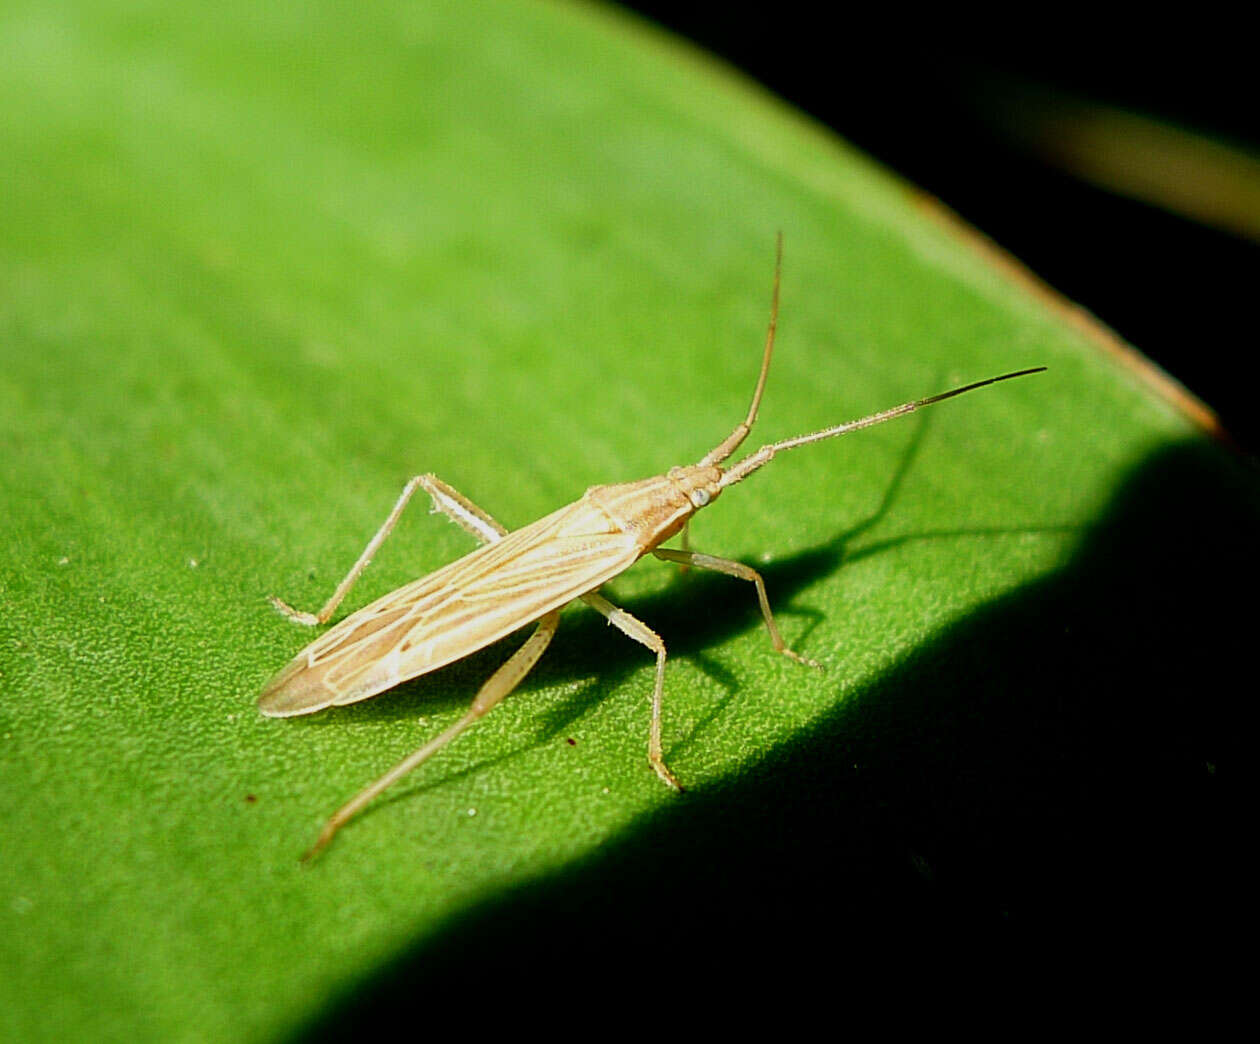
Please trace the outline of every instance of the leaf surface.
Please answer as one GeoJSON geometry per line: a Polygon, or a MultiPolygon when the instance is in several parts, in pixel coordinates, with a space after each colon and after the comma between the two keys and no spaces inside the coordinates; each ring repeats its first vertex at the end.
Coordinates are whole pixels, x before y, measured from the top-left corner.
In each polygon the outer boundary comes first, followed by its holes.
{"type": "MultiPolygon", "coordinates": [[[[908,420],[784,456],[698,517],[692,546],[762,568],[787,642],[828,666],[820,675],[771,654],[749,585],[642,562],[607,591],[664,636],[670,651],[664,731],[667,758],[695,804],[764,772],[771,802],[854,760],[841,743],[795,766],[775,761],[846,713],[928,686],[934,708],[970,708],[969,675],[899,676],[921,651],[1014,592],[1047,582],[1075,561],[1137,468],[1185,443],[1254,516],[1255,491],[1132,359],[1100,350],[1098,338],[971,245],[885,172],[720,66],[621,16],[596,8],[509,3],[125,5],[82,1],[67,5],[10,2],[0,16],[0,150],[5,216],[0,232],[0,740],[2,1013],[11,1038],[268,1039],[293,1031],[461,914],[619,847],[680,807],[645,762],[652,659],[583,607],[570,609],[544,662],[503,707],[347,828],[316,866],[297,863],[327,813],[454,718],[519,638],[364,704],[287,722],[261,718],[253,703],[268,678],[311,638],[267,606],[271,592],[312,611],[324,601],[414,473],[433,471],[512,528],[534,520],[598,483],[640,478],[698,458],[744,414],[765,329],[775,232],[787,243],[778,352],[752,445],[820,427],[1009,369],[1046,364],[1050,373],[980,392],[908,420]]],[[[414,507],[346,602],[344,613],[471,550],[466,533],[414,507]]],[[[904,750],[895,726],[874,725],[871,751],[904,750]]]]}

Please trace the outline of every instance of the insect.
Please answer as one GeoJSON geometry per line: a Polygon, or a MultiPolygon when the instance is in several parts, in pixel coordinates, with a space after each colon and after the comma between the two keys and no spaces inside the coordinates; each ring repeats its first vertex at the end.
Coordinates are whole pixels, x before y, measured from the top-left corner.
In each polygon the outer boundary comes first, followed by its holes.
{"type": "Polygon", "coordinates": [[[482,542],[482,546],[460,559],[381,598],[349,616],[302,650],[268,685],[257,702],[263,715],[285,718],[361,701],[471,654],[529,624],[537,625],[525,643],[483,684],[464,716],[354,796],[330,817],[305,859],[315,854],[365,805],[475,723],[514,690],[543,654],[557,630],[560,609],[578,598],[657,657],[648,744],[649,765],[667,786],[682,789],[662,757],[661,720],[666,658],[666,644],[644,623],[606,599],[599,589],[646,554],[681,566],[712,570],[753,583],[774,651],[801,663],[819,666],[786,646],[778,630],[761,576],[746,564],[688,550],[685,530],[691,517],[784,451],[869,427],[984,386],[1045,370],[1039,366],[989,378],[838,425],[765,445],[729,467],[724,465],[748,435],[756,419],[773,352],[778,317],[782,243],[777,241],[770,319],[759,374],[745,420],[697,462],[648,479],[589,488],[579,500],[511,533],[480,508],[431,473],[414,477],[405,486],[388,517],[318,614],[299,612],[272,595],[273,605],[295,622],[312,626],[326,623],[389,534],[417,489],[429,494],[434,507],[482,542]],[[683,549],[666,549],[659,545],[682,532],[683,549]]]}

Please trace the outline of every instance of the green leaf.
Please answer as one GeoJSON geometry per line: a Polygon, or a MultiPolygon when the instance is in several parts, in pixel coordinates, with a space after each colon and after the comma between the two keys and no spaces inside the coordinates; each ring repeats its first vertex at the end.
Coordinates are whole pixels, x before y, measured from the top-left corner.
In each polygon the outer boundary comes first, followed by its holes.
{"type": "MultiPolygon", "coordinates": [[[[404,953],[424,967],[461,935],[492,940],[497,911],[545,911],[571,887],[596,920],[623,901],[640,912],[646,846],[684,883],[724,860],[732,882],[751,889],[773,845],[809,844],[823,827],[802,814],[808,796],[844,832],[891,809],[899,839],[827,865],[850,883],[867,852],[938,881],[980,866],[984,837],[1012,841],[1012,807],[1081,811],[1062,784],[1074,755],[1151,725],[1099,651],[1160,650],[1130,664],[1158,709],[1169,705],[1156,676],[1178,677],[1213,616],[1214,588],[1256,524],[1257,490],[1139,361],[968,241],[892,177],[726,70],[612,11],[519,3],[117,5],[10,3],[1,15],[0,440],[0,777],[4,841],[0,856],[1,1017],[7,1038],[269,1039],[355,1010],[355,993],[404,953]],[[1007,369],[1046,364],[1050,373],[985,390],[911,419],[783,456],[697,519],[692,545],[761,568],[787,642],[828,666],[821,675],[772,655],[749,585],[645,562],[610,586],[611,596],[662,634],[670,650],[663,743],[687,796],[662,788],[644,759],[653,660],[580,605],[566,612],[553,649],[510,701],[349,826],[314,866],[298,865],[324,817],[344,799],[453,719],[519,638],[361,705],[285,722],[260,718],[253,702],[268,678],[311,638],[268,607],[271,592],[311,610],[323,602],[414,473],[432,470],[512,527],[577,498],[588,485],[646,476],[697,459],[743,415],[755,376],[768,306],[774,234],[786,240],[779,347],[753,444],[824,426],[1007,369]]],[[[348,599],[353,608],[468,551],[466,534],[413,508],[348,599]]],[[[1029,881],[994,868],[993,909],[1028,899],[1029,881]]],[[[675,954],[703,944],[675,921],[662,927],[675,954]]]]}

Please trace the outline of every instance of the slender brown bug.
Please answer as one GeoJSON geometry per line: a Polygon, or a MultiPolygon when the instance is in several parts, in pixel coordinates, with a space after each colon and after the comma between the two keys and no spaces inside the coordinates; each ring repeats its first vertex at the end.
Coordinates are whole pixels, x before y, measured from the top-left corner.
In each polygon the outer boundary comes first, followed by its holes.
{"type": "Polygon", "coordinates": [[[992,377],[835,426],[763,446],[728,468],[722,465],[744,441],[756,419],[772,355],[777,324],[782,244],[777,242],[771,313],[760,372],[745,420],[698,462],[649,479],[588,489],[579,500],[513,533],[434,475],[416,476],[408,482],[390,514],[318,614],[299,612],[273,596],[272,603],[294,621],[308,625],[325,624],[388,535],[416,489],[424,489],[438,510],[484,543],[478,550],[357,610],[299,653],[268,685],[258,701],[262,714],[277,717],[295,716],[363,700],[464,657],[529,624],[538,623],[532,635],[482,687],[462,718],[357,794],[327,821],[308,857],[326,845],[338,829],[371,800],[477,721],[514,689],[543,654],[556,631],[561,607],[578,598],[605,616],[612,625],[656,654],[656,668],[648,749],[650,764],[664,784],[680,788],[661,756],[661,715],[666,649],[660,637],[636,617],[605,600],[598,589],[647,554],[682,566],[713,570],[753,583],[774,651],[811,666],[819,665],[787,648],[779,634],[760,574],[743,563],[686,550],[686,527],[692,515],[770,461],[779,452],[869,427],[987,385],[1044,370],[1040,366],[992,377]],[[659,545],[682,531],[684,550],[664,549],[659,545]]]}

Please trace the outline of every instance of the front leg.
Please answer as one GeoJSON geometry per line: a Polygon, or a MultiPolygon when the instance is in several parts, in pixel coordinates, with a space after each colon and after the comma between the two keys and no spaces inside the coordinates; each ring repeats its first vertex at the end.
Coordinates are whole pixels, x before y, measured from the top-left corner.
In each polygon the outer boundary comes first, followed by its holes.
{"type": "Polygon", "coordinates": [[[763,579],[758,572],[743,563],[687,550],[658,549],[653,550],[653,555],[660,559],[673,562],[685,567],[689,565],[699,569],[708,569],[753,582],[755,586],[761,610],[775,651],[799,663],[820,669],[822,664],[798,654],[786,646],[779,632],[770,608],[763,579]]]}
{"type": "Polygon", "coordinates": [[[505,536],[508,531],[489,515],[453,488],[432,474],[414,476],[407,482],[392,511],[351,569],[319,612],[314,614],[296,610],[274,595],[269,599],[276,608],[297,623],[310,626],[326,623],[357,580],[393,529],[416,489],[424,489],[431,497],[434,511],[445,515],[483,543],[492,543],[505,536]]]}

